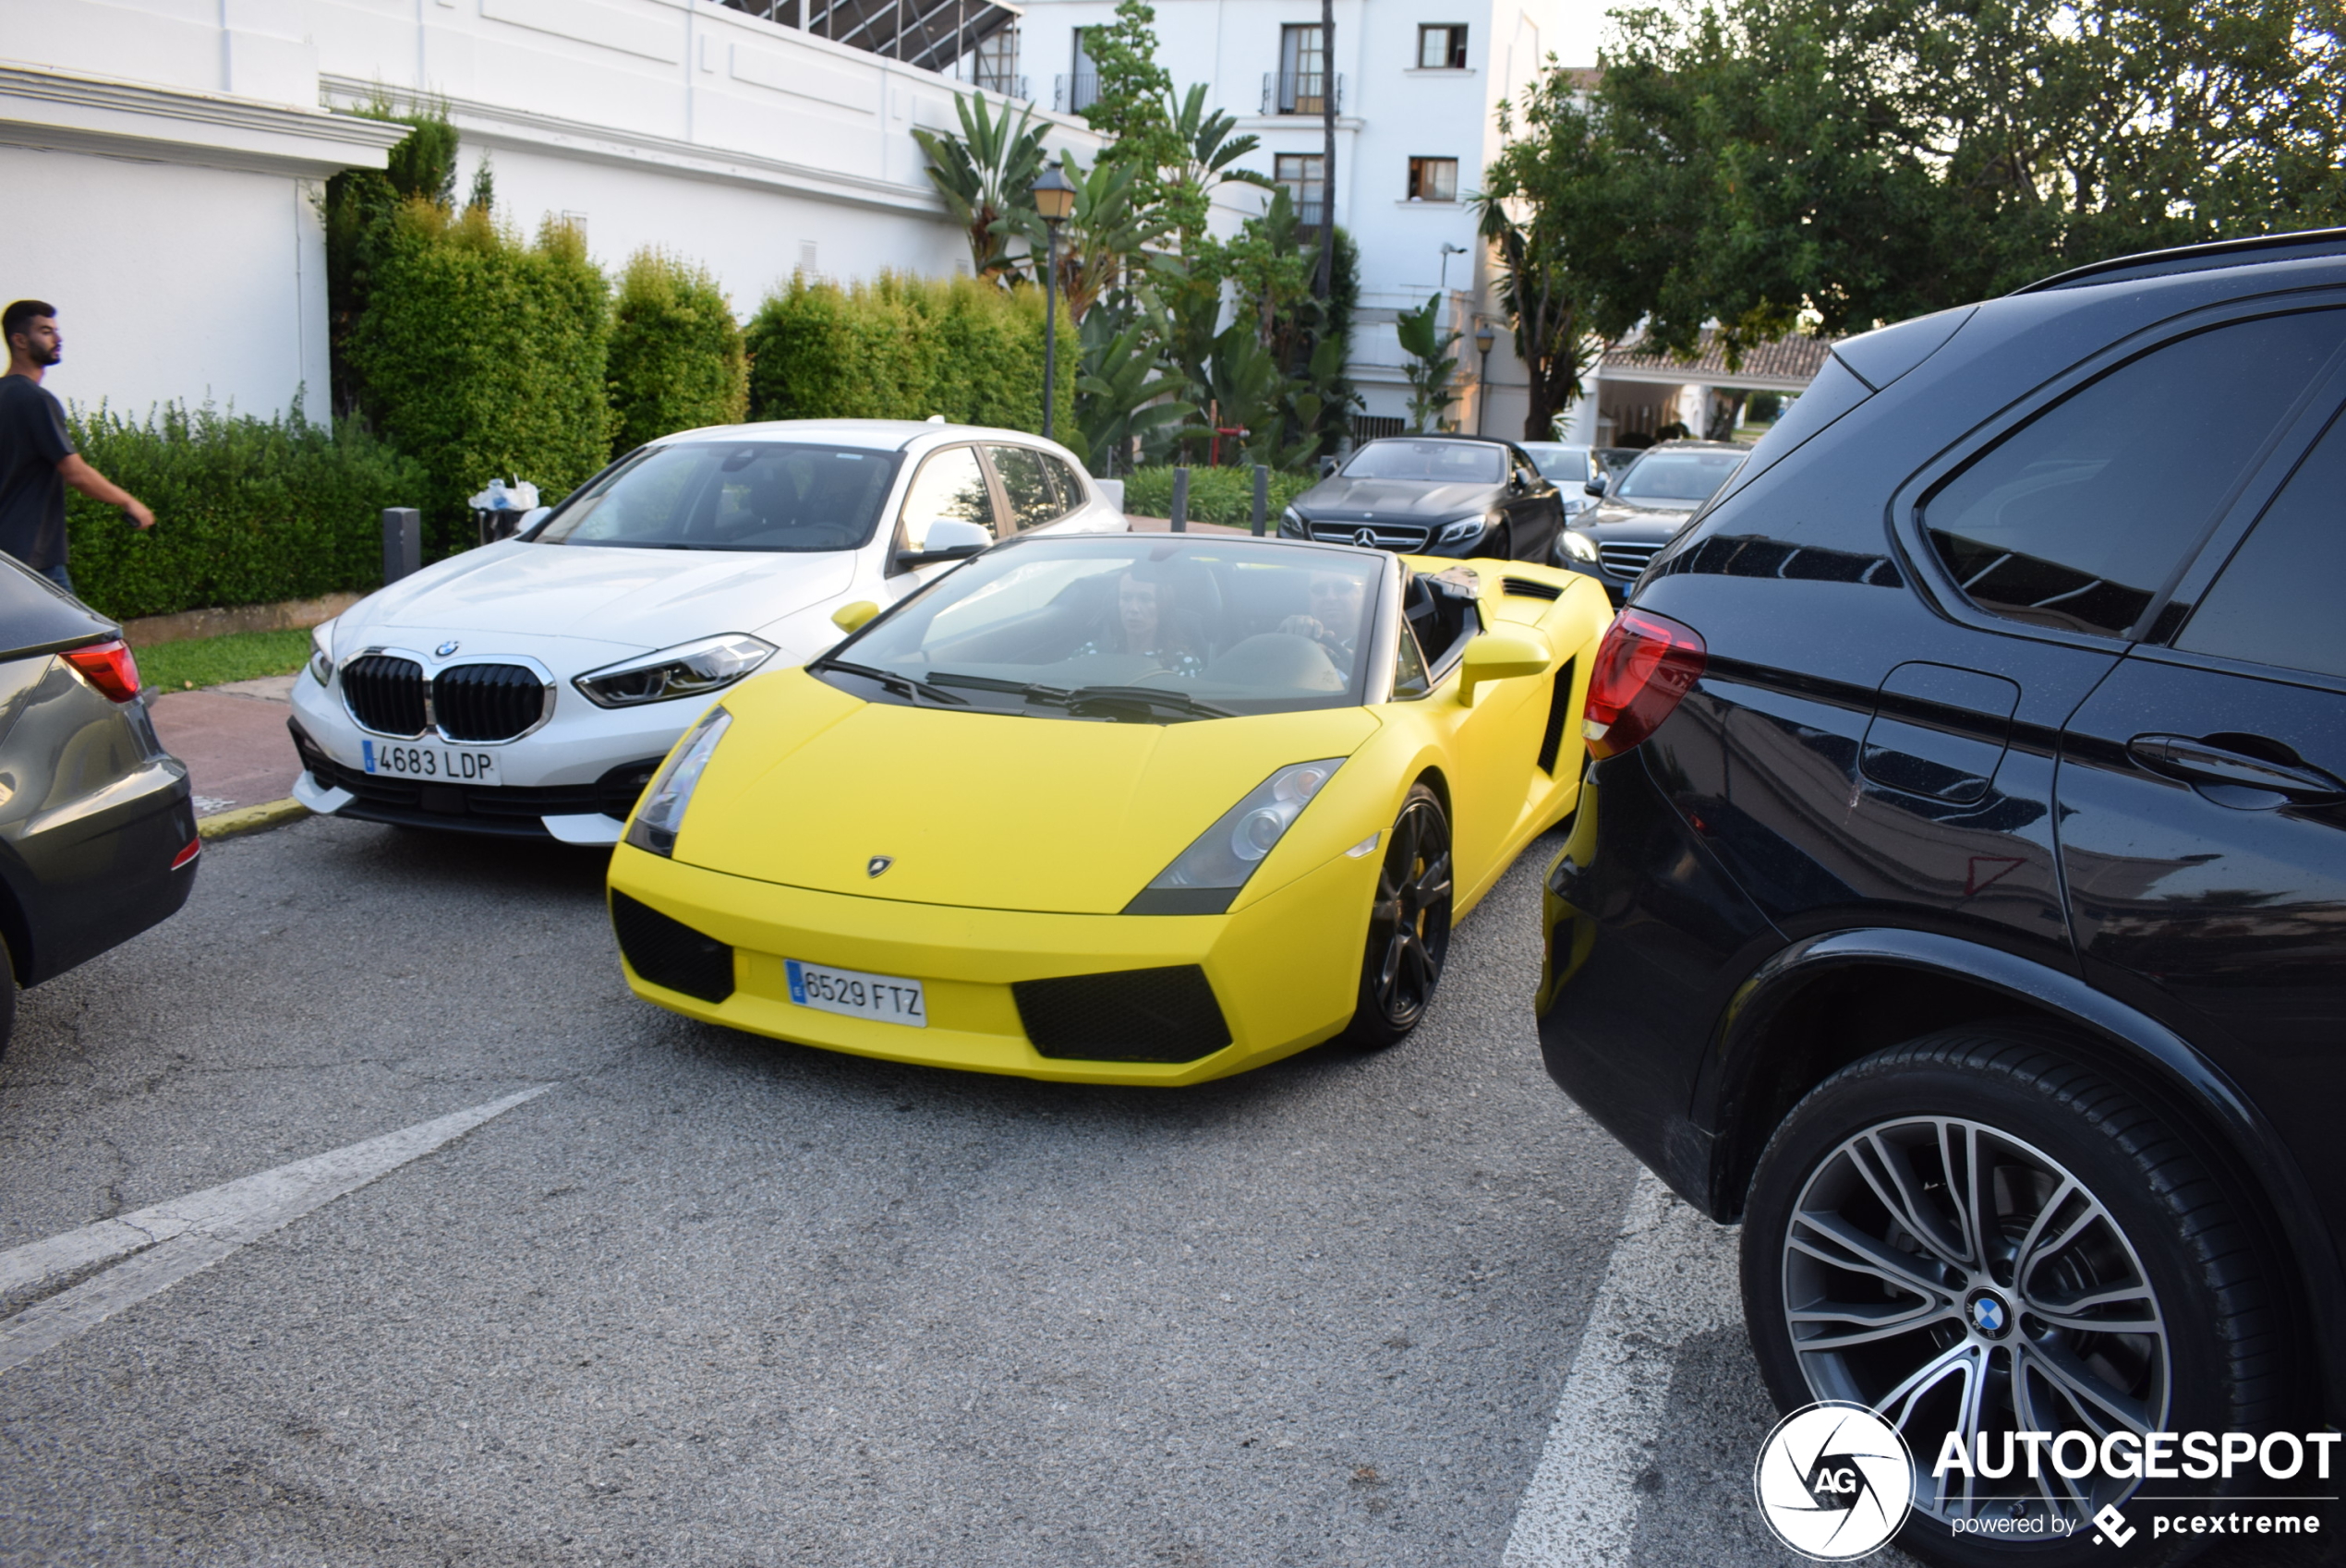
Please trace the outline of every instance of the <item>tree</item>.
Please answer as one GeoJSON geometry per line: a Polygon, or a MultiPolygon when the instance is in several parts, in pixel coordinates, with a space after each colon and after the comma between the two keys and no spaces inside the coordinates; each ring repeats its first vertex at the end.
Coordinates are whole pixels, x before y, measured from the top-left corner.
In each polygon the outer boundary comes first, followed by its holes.
{"type": "Polygon", "coordinates": [[[1095,308],[1085,317],[1080,329],[1081,370],[1076,383],[1078,421],[1095,468],[1112,474],[1117,461],[1128,454],[1134,439],[1161,425],[1183,419],[1195,412],[1193,405],[1170,395],[1183,389],[1180,376],[1167,372],[1161,347],[1139,309],[1095,308]]]}
{"type": "Polygon", "coordinates": [[[1083,49],[1097,71],[1097,95],[1081,113],[1093,128],[1114,139],[1108,155],[1153,174],[1179,161],[1181,152],[1167,114],[1172,78],[1155,59],[1155,10],[1143,0],[1119,0],[1111,23],[1083,30],[1083,49]]]}
{"type": "Polygon", "coordinates": [[[1014,120],[1006,103],[998,115],[990,115],[983,91],[956,99],[962,134],[957,137],[915,127],[912,133],[929,159],[928,175],[948,208],[961,227],[972,256],[973,276],[1002,282],[1016,265],[1005,248],[1011,238],[1024,232],[1024,222],[1034,211],[1030,187],[1042,170],[1044,128],[1034,123],[1031,110],[1021,106],[1014,120]]]}
{"type": "Polygon", "coordinates": [[[1400,347],[1410,359],[1404,371],[1412,390],[1409,404],[1411,426],[1421,433],[1440,429],[1444,415],[1458,394],[1452,389],[1458,360],[1449,352],[1462,335],[1456,330],[1445,331],[1441,324],[1443,298],[1437,292],[1420,309],[1397,313],[1396,329],[1400,347]]]}
{"type": "MultiPolygon", "coordinates": [[[[1528,440],[1553,440],[1555,420],[1580,392],[1580,380],[1605,341],[1590,330],[1590,278],[1581,270],[1580,234],[1568,218],[1591,185],[1618,175],[1602,165],[1602,154],[1568,77],[1558,71],[1521,106],[1521,134],[1510,139],[1485,171],[1485,188],[1476,199],[1480,231],[1497,271],[1499,300],[1511,324],[1515,351],[1528,370],[1528,404],[1522,435],[1528,440]]],[[[1502,132],[1517,129],[1513,105],[1501,105],[1502,132]]]]}
{"type": "MultiPolygon", "coordinates": [[[[1075,204],[1058,238],[1058,288],[1070,316],[1079,325],[1096,301],[1122,278],[1163,232],[1162,210],[1144,207],[1139,200],[1141,183],[1138,172],[1126,163],[1104,158],[1087,172],[1071,152],[1062,155],[1061,166],[1076,188],[1075,204]]],[[[1046,254],[1046,238],[1039,215],[1024,219],[1031,258],[1046,254]]]]}
{"type": "Polygon", "coordinates": [[[1723,0],[1698,9],[1620,11],[1593,85],[1552,69],[1515,109],[1537,151],[1502,153],[1521,199],[1554,210],[1518,222],[1562,255],[1593,330],[1611,339],[1642,320],[1650,342],[1685,352],[1716,321],[1729,358],[1802,322],[1835,334],[2003,292],[2041,275],[2130,251],[2346,222],[2346,142],[2335,85],[2346,63],[2338,0],[1723,0]]]}
{"type": "Polygon", "coordinates": [[[1275,183],[1258,171],[1235,165],[1237,161],[1256,150],[1261,139],[1252,134],[1233,137],[1236,118],[1222,109],[1206,110],[1206,87],[1193,83],[1177,107],[1167,99],[1165,106],[1175,159],[1157,172],[1156,181],[1168,231],[1178,237],[1186,254],[1204,237],[1214,193],[1226,185],[1243,184],[1272,189],[1275,183]]]}
{"type": "Polygon", "coordinates": [[[346,416],[367,409],[369,401],[350,352],[353,334],[367,305],[375,271],[384,258],[397,212],[411,199],[443,207],[453,199],[459,138],[441,105],[405,114],[395,112],[388,98],[380,97],[357,112],[365,117],[408,125],[410,133],[390,151],[384,170],[349,169],[329,177],[319,206],[325,237],[332,404],[334,415],[346,416]]]}

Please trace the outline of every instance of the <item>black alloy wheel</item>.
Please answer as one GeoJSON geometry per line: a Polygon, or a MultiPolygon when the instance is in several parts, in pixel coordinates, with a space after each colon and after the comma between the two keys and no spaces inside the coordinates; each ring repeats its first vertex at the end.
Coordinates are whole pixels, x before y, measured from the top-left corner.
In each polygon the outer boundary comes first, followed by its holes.
{"type": "Polygon", "coordinates": [[[1514,561],[1514,531],[1511,523],[1502,525],[1486,543],[1486,547],[1479,552],[1483,558],[1503,561],[1514,561]]]}
{"type": "Polygon", "coordinates": [[[1379,1049],[1397,1043],[1420,1024],[1439,983],[1450,935],[1453,895],[1452,836],[1439,799],[1425,784],[1413,785],[1387,837],[1372,910],[1358,1000],[1348,1036],[1358,1044],[1379,1049]]]}
{"type": "MultiPolygon", "coordinates": [[[[2142,1480],[2013,1464],[2001,1478],[1931,1475],[1953,1432],[1991,1468],[2030,1447],[2017,1433],[2195,1431],[2265,1431],[2283,1416],[2288,1361],[2261,1238],[2195,1154],[2133,1095],[2063,1055],[2062,1035],[2018,1019],[1952,1028],[1875,1054],[1840,1070],[1809,1093],[1775,1130],[1753,1178],[1740,1256],[1747,1329],[1772,1395],[1786,1411],[1823,1399],[1867,1405],[1902,1430],[1914,1461],[1914,1508],[1899,1540],[1921,1557],[1965,1568],[2101,1562],[2093,1515],[2134,1495],[2142,1480]],[[1958,1530],[1959,1521],[2009,1519],[1991,1533],[1958,1530]]],[[[2127,1562],[2179,1562],[2192,1549],[2174,1540],[2139,1542],[2127,1562]]],[[[2255,1484],[2252,1466],[2231,1482],[2160,1482],[2162,1492],[2246,1490],[2255,1484]]]]}

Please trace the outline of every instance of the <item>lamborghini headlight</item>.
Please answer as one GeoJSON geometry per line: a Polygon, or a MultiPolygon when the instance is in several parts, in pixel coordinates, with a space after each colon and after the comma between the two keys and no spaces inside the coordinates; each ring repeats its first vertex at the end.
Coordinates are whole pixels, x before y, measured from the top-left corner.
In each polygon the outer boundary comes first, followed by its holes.
{"type": "Polygon", "coordinates": [[[1578,561],[1595,564],[1599,559],[1599,550],[1595,540],[1586,534],[1567,528],[1559,537],[1559,544],[1563,554],[1578,561]]]}
{"type": "Polygon", "coordinates": [[[329,621],[311,629],[310,657],[307,667],[309,674],[322,686],[330,684],[334,671],[332,645],[333,621],[329,621]]]}
{"type": "Polygon", "coordinates": [[[1225,912],[1253,872],[1344,760],[1340,757],[1292,765],[1279,770],[1222,815],[1127,906],[1124,912],[1138,914],[1199,914],[1225,912]]]}
{"type": "Polygon", "coordinates": [[[731,714],[720,706],[712,707],[686,735],[649,783],[624,836],[626,844],[665,857],[671,855],[695,789],[731,722],[731,714]]]}
{"type": "Polygon", "coordinates": [[[774,645],[747,633],[729,633],[707,637],[586,672],[575,678],[574,685],[593,703],[602,707],[620,707],[691,696],[705,696],[736,681],[758,667],[776,651],[774,645]]]}
{"type": "Polygon", "coordinates": [[[1478,538],[1488,529],[1490,520],[1485,515],[1478,514],[1454,520],[1442,526],[1433,542],[1439,544],[1449,544],[1478,538]]]}

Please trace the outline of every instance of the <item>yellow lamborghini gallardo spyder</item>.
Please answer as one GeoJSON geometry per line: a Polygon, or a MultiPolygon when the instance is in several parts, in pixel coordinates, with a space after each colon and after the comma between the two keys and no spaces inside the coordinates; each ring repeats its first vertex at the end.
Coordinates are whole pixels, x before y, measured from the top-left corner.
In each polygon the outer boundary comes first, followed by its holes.
{"type": "Polygon", "coordinates": [[[757,676],[727,693],[678,743],[644,793],[610,866],[610,905],[630,985],[647,1001],[709,1021],[824,1048],[905,1061],[1054,1080],[1173,1086],[1240,1072],[1338,1035],[1389,1045],[1417,1026],[1440,980],[1450,933],[1530,839],[1573,811],[1582,763],[1581,701],[1610,606],[1594,578],[1518,562],[1433,561],[1338,546],[1221,536],[1033,536],[995,546],[901,600],[807,666],[757,676]]]}

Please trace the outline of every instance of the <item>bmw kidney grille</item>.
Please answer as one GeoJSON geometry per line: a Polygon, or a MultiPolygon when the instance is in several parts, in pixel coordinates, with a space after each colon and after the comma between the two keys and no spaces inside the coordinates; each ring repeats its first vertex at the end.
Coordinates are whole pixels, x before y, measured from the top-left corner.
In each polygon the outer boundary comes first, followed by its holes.
{"type": "Polygon", "coordinates": [[[444,669],[427,685],[420,664],[396,656],[371,655],[352,660],[340,674],[345,702],[353,718],[366,730],[410,738],[434,727],[451,742],[491,742],[510,740],[531,730],[543,717],[548,694],[538,674],[524,666],[501,664],[463,664],[444,669]]]}

